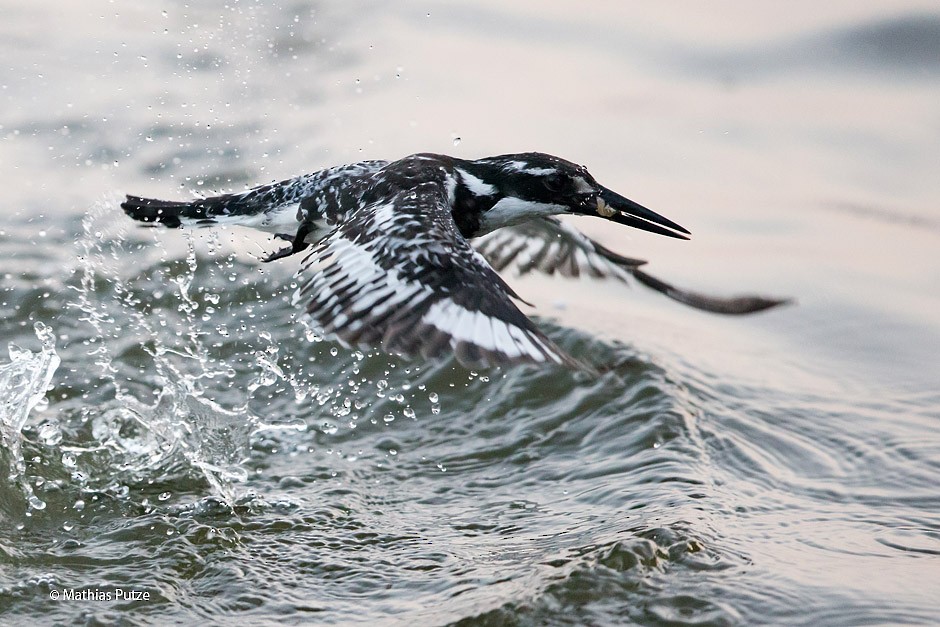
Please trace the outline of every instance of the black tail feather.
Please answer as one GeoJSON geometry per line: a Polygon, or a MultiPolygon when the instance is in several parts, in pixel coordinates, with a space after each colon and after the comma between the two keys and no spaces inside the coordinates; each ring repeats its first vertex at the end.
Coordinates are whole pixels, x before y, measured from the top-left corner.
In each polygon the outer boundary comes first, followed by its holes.
{"type": "Polygon", "coordinates": [[[126,200],[121,203],[121,207],[130,218],[145,223],[159,223],[171,228],[177,228],[181,226],[180,216],[193,207],[190,203],[143,198],[127,194],[126,200]]]}
{"type": "Polygon", "coordinates": [[[145,223],[158,223],[170,228],[180,228],[184,223],[188,226],[210,226],[217,223],[215,216],[224,215],[228,213],[226,204],[230,204],[231,195],[195,200],[190,202],[158,200],[127,195],[126,200],[121,203],[121,207],[130,218],[145,223]]]}

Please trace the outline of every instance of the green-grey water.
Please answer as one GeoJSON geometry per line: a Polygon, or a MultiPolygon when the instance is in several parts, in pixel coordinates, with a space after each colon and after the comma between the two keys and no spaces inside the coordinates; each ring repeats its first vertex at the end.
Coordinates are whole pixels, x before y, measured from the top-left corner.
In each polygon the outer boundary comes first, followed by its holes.
{"type": "Polygon", "coordinates": [[[697,6],[680,3],[517,4],[103,3],[4,3],[0,43],[0,204],[0,624],[518,624],[785,625],[933,624],[940,610],[940,212],[940,116],[940,13],[928,2],[697,6]],[[634,285],[507,275],[545,331],[566,350],[604,368],[602,375],[527,367],[473,372],[448,361],[430,363],[350,350],[312,336],[289,303],[296,261],[258,262],[279,244],[237,229],[189,232],[136,228],[117,207],[123,192],[182,199],[192,190],[233,189],[347,161],[435,151],[471,157],[521,150],[545,150],[587,165],[602,182],[692,228],[693,241],[680,243],[580,220],[578,225],[620,253],[651,259],[651,271],[683,285],[713,292],[755,291],[795,298],[797,304],[748,318],[724,318],[689,310],[634,285]]]}

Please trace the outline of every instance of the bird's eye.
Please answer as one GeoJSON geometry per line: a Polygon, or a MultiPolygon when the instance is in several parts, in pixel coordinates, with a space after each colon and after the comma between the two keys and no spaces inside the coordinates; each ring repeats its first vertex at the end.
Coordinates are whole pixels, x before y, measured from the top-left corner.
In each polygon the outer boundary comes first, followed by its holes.
{"type": "Polygon", "coordinates": [[[545,178],[543,182],[546,189],[552,192],[560,192],[565,188],[567,181],[566,176],[559,174],[554,174],[545,178]]]}

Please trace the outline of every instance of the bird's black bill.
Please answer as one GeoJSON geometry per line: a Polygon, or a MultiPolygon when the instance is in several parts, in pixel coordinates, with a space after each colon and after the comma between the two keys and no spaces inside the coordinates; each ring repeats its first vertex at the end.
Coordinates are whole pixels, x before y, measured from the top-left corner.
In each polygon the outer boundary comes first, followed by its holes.
{"type": "Polygon", "coordinates": [[[604,188],[602,192],[597,196],[596,215],[627,226],[670,237],[687,240],[691,234],[688,230],[674,222],[608,189],[604,188]]]}

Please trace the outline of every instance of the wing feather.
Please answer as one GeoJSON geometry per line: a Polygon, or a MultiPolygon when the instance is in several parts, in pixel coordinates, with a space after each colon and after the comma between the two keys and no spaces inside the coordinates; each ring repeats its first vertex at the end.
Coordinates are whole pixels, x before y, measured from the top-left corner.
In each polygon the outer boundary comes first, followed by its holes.
{"type": "Polygon", "coordinates": [[[641,284],[695,309],[727,315],[738,315],[758,312],[790,302],[790,300],[751,295],[724,297],[703,294],[676,287],[639,269],[647,263],[642,260],[621,256],[589,238],[570,225],[554,217],[542,217],[517,225],[501,229],[474,240],[473,245],[498,272],[512,266],[520,276],[536,270],[549,275],[560,274],[566,277],[577,277],[585,273],[595,278],[614,278],[627,283],[631,277],[641,284]]]}
{"type": "Polygon", "coordinates": [[[584,367],[556,346],[513,304],[514,292],[460,234],[451,216],[441,185],[422,183],[360,208],[317,244],[305,260],[298,274],[303,279],[294,299],[304,305],[309,322],[317,332],[335,337],[347,345],[381,346],[385,351],[434,358],[451,352],[466,366],[490,366],[515,363],[552,363],[584,367]]]}

